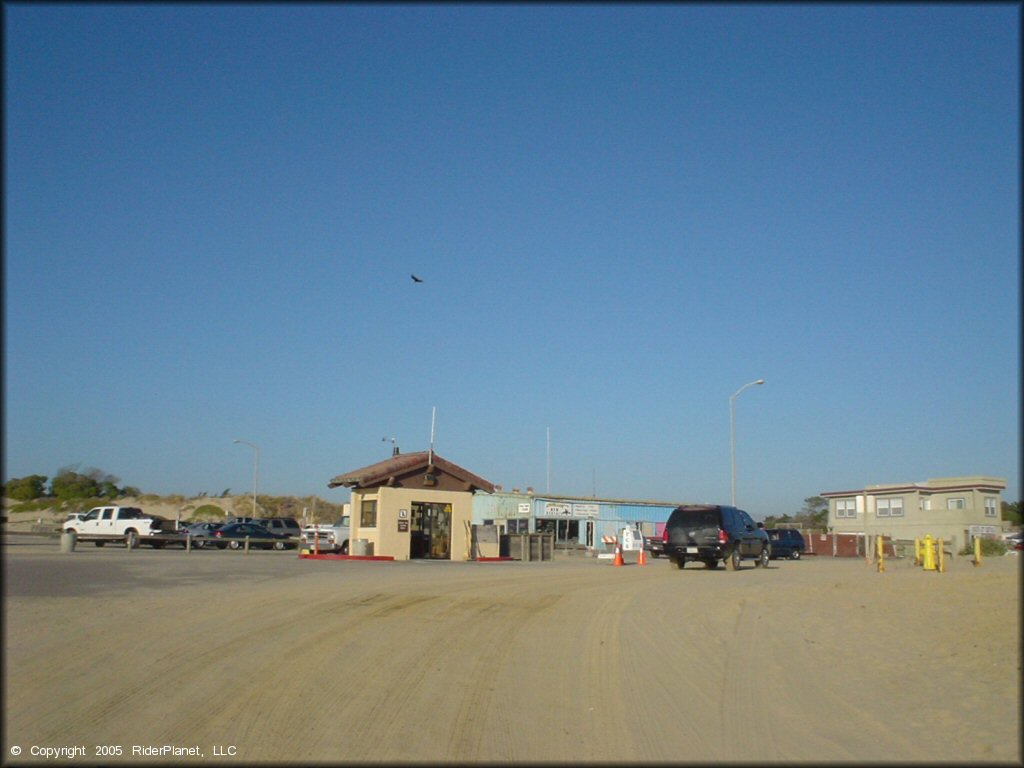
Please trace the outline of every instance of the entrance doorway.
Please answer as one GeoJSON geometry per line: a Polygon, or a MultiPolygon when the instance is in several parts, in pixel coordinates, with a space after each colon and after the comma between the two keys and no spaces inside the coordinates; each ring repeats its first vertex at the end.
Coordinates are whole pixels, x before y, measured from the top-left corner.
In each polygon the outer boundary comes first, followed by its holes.
{"type": "Polygon", "coordinates": [[[410,538],[410,559],[450,559],[451,551],[451,504],[413,501],[411,505],[410,538]]]}

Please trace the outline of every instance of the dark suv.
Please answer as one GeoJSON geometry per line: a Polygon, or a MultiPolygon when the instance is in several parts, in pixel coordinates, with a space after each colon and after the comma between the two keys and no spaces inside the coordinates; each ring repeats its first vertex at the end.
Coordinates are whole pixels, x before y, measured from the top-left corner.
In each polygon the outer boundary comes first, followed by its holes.
{"type": "Polygon", "coordinates": [[[301,537],[301,529],[295,518],[283,517],[274,517],[270,518],[260,518],[252,521],[263,526],[268,530],[275,533],[295,538],[301,537]]]}
{"type": "Polygon", "coordinates": [[[664,554],[681,570],[688,561],[702,561],[708,569],[717,568],[719,560],[723,560],[729,570],[739,570],[741,559],[756,559],[757,567],[767,567],[771,553],[769,539],[763,528],[758,526],[746,512],[730,506],[712,505],[684,505],[676,508],[670,515],[666,524],[663,539],[664,554]]]}
{"type": "Polygon", "coordinates": [[[778,528],[780,529],[766,529],[770,542],[772,558],[788,558],[794,560],[799,559],[805,547],[804,537],[797,529],[778,528]]]}

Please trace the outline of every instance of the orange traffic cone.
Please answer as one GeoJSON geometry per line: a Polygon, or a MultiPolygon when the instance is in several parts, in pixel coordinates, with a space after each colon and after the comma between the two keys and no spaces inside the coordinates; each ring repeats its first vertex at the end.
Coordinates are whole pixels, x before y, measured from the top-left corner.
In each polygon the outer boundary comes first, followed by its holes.
{"type": "Polygon", "coordinates": [[[615,566],[624,566],[624,561],[622,555],[621,546],[616,538],[615,553],[613,564],[615,566]]]}
{"type": "Polygon", "coordinates": [[[637,561],[637,565],[646,565],[645,551],[641,543],[641,547],[639,551],[639,555],[637,561]]]}

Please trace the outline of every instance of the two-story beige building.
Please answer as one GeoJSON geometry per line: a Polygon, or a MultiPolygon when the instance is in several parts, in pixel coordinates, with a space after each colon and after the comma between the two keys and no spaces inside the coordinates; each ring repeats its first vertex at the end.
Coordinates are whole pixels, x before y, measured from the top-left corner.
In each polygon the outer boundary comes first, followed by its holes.
{"type": "Polygon", "coordinates": [[[881,534],[899,540],[910,540],[930,535],[935,539],[941,538],[955,549],[963,548],[976,536],[997,536],[1001,530],[1001,493],[1006,487],[1006,479],[983,476],[969,476],[931,479],[923,483],[870,485],[858,490],[824,492],[819,494],[829,502],[828,527],[834,533],[864,534],[870,538],[881,534]]]}
{"type": "Polygon", "coordinates": [[[493,484],[431,451],[402,454],[397,452],[391,458],[335,477],[327,484],[332,488],[343,486],[351,488],[351,542],[365,541],[374,555],[390,556],[398,560],[418,559],[471,560],[472,540],[473,495],[477,491],[494,492],[493,484]]]}

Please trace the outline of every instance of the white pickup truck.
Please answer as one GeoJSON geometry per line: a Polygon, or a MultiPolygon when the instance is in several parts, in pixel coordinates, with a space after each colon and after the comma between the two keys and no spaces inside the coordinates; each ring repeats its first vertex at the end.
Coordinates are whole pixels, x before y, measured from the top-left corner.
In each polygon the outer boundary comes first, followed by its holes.
{"type": "Polygon", "coordinates": [[[342,554],[348,554],[349,548],[350,524],[350,515],[345,515],[333,524],[323,524],[305,527],[301,532],[302,546],[311,550],[315,548],[320,552],[336,552],[342,554]]]}
{"type": "Polygon", "coordinates": [[[165,535],[173,534],[174,523],[163,518],[146,515],[141,509],[133,507],[105,506],[93,508],[80,519],[69,519],[62,524],[62,531],[66,533],[75,533],[78,538],[84,540],[93,540],[97,546],[102,546],[108,541],[119,539],[124,541],[126,545],[134,547],[141,543],[146,543],[156,548],[164,547],[167,542],[165,535]]]}

